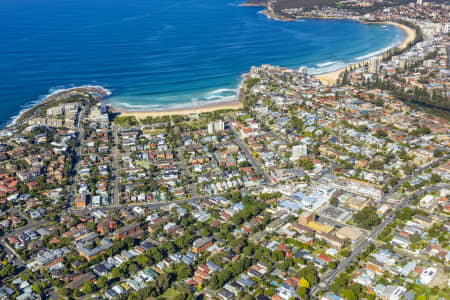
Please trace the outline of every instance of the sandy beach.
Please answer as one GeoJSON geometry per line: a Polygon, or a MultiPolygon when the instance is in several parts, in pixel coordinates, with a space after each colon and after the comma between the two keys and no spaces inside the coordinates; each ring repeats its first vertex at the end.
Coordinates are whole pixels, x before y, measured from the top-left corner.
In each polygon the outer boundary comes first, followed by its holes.
{"type": "MultiPolygon", "coordinates": [[[[134,116],[138,119],[142,119],[150,116],[155,117],[171,115],[187,115],[195,113],[201,113],[227,109],[241,109],[244,105],[238,100],[224,102],[212,103],[187,108],[156,110],[152,111],[135,111],[113,108],[113,112],[119,112],[121,116],[134,116]]],[[[327,73],[315,75],[315,77],[322,81],[325,85],[333,85],[339,77],[340,74],[348,68],[355,66],[362,66],[375,57],[372,57],[363,61],[348,65],[338,70],[327,73]]],[[[403,42],[396,47],[402,49],[406,48],[410,42],[414,41],[416,35],[415,30],[404,25],[391,22],[384,22],[378,24],[389,24],[397,26],[403,30],[407,35],[403,42]]],[[[377,56],[383,58],[384,54],[377,56]]]]}
{"type": "MultiPolygon", "coordinates": [[[[327,85],[331,85],[335,84],[341,73],[348,69],[352,67],[358,67],[363,66],[371,60],[377,57],[383,60],[385,53],[378,56],[373,57],[368,59],[348,65],[338,70],[322,74],[315,75],[315,77],[319,79],[323,83],[327,85]]],[[[388,24],[397,26],[405,32],[407,36],[402,42],[402,43],[397,46],[398,49],[402,50],[407,47],[409,43],[413,42],[416,36],[416,31],[408,26],[402,24],[390,22],[377,23],[380,24],[388,24]]]]}
{"type": "Polygon", "coordinates": [[[202,106],[174,109],[161,110],[149,111],[132,111],[116,109],[113,109],[114,112],[120,112],[120,116],[134,116],[138,119],[142,119],[148,117],[155,117],[171,115],[187,115],[195,113],[201,113],[210,112],[218,110],[233,109],[239,109],[243,107],[243,105],[240,101],[236,100],[234,101],[230,101],[214,103],[206,104],[202,106]]]}

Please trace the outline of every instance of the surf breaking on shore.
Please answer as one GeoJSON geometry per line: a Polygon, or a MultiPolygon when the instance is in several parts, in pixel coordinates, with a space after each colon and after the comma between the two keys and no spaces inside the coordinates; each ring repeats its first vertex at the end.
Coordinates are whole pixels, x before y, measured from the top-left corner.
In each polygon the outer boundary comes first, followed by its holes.
{"type": "Polygon", "coordinates": [[[75,91],[81,89],[85,89],[93,93],[93,92],[101,94],[105,96],[111,95],[111,91],[102,86],[96,85],[82,85],[80,86],[75,86],[68,88],[61,87],[55,88],[51,88],[48,94],[40,96],[36,100],[31,102],[22,108],[19,113],[11,118],[9,122],[5,127],[9,127],[16,124],[17,120],[19,120],[24,113],[36,106],[53,100],[58,97],[71,91],[75,91]]]}
{"type": "MultiPolygon", "coordinates": [[[[397,26],[405,32],[406,36],[401,42],[397,40],[394,44],[379,50],[377,50],[365,55],[357,57],[354,62],[336,61],[330,61],[317,64],[317,68],[310,68],[309,71],[313,75],[327,85],[334,85],[342,72],[353,66],[357,66],[364,65],[372,59],[378,57],[382,58],[389,50],[396,48],[401,50],[406,48],[409,43],[413,42],[416,36],[416,32],[412,29],[402,24],[391,22],[385,22],[381,24],[397,26]]],[[[150,116],[160,116],[180,114],[183,115],[194,113],[210,112],[211,111],[225,109],[238,109],[242,107],[242,103],[238,100],[236,95],[236,100],[218,101],[202,101],[183,104],[174,104],[174,108],[166,107],[162,109],[138,110],[129,110],[116,107],[112,104],[116,111],[121,113],[124,116],[136,116],[138,119],[150,116]]],[[[242,85],[242,81],[237,90],[240,91],[242,85]]]]}
{"type": "MultiPolygon", "coordinates": [[[[209,112],[217,110],[232,109],[238,109],[244,107],[239,100],[239,96],[243,83],[242,79],[240,83],[236,89],[222,88],[214,90],[201,97],[193,97],[190,102],[180,103],[174,103],[169,105],[159,104],[148,104],[136,105],[125,102],[102,101],[106,104],[112,107],[113,111],[118,112],[123,116],[134,116],[138,118],[144,118],[150,116],[158,116],[173,115],[177,114],[184,115],[195,113],[209,112]]],[[[405,32],[406,36],[400,44],[398,41],[394,44],[384,48],[355,58],[355,62],[337,61],[328,61],[316,64],[316,67],[309,68],[309,73],[313,75],[325,84],[330,85],[335,84],[341,73],[353,66],[360,66],[365,64],[375,57],[382,57],[388,51],[394,48],[403,49],[407,47],[409,43],[413,42],[416,36],[416,32],[412,29],[402,24],[391,22],[385,22],[381,24],[386,24],[397,26],[405,32]]],[[[50,101],[63,93],[67,93],[71,90],[82,88],[98,89],[107,97],[111,95],[111,91],[101,86],[95,85],[86,85],[82,86],[65,88],[58,88],[54,90],[50,90],[49,94],[40,97],[22,109],[18,115],[12,118],[7,127],[15,124],[22,114],[29,109],[46,101],[50,101]]]]}
{"type": "Polygon", "coordinates": [[[406,36],[401,43],[383,49],[378,51],[373,52],[355,59],[359,61],[353,63],[347,64],[337,69],[322,73],[320,71],[315,77],[322,81],[325,85],[334,85],[338,79],[342,72],[344,72],[349,68],[362,66],[369,62],[371,59],[378,58],[382,59],[386,53],[388,51],[395,48],[402,50],[406,49],[410,43],[414,41],[416,37],[416,31],[413,29],[405,25],[393,22],[385,22],[381,24],[386,24],[393,25],[399,27],[402,31],[406,33],[406,36]]]}

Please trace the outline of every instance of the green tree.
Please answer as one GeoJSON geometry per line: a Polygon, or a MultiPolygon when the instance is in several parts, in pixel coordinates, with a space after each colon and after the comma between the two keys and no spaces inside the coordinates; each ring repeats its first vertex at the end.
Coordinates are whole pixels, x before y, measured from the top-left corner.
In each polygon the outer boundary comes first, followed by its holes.
{"type": "Polygon", "coordinates": [[[372,206],[368,206],[370,207],[365,207],[354,215],[354,220],[357,225],[365,229],[370,229],[374,226],[377,226],[380,222],[380,220],[376,212],[377,211],[376,207],[372,206]]]}
{"type": "Polygon", "coordinates": [[[342,295],[345,299],[352,300],[357,300],[357,298],[355,294],[352,289],[345,289],[342,294],[342,295]]]}
{"type": "Polygon", "coordinates": [[[437,174],[432,173],[434,174],[431,175],[430,182],[433,184],[439,183],[441,181],[441,177],[437,174]]]}
{"type": "Polygon", "coordinates": [[[32,288],[35,293],[40,294],[42,293],[41,290],[40,286],[36,283],[33,283],[32,288]]]}
{"type": "Polygon", "coordinates": [[[136,257],[136,262],[142,267],[144,267],[150,264],[151,263],[151,259],[146,255],[145,254],[141,254],[136,257]]]}
{"type": "Polygon", "coordinates": [[[99,289],[101,289],[105,288],[108,284],[108,279],[105,277],[101,277],[97,280],[96,284],[99,289]]]}
{"type": "Polygon", "coordinates": [[[95,288],[95,287],[92,281],[87,281],[87,282],[83,284],[82,289],[82,290],[85,294],[89,294],[93,292],[95,288]]]}
{"type": "Polygon", "coordinates": [[[337,197],[332,197],[330,200],[330,204],[336,207],[339,205],[339,201],[337,197]]]}
{"type": "Polygon", "coordinates": [[[335,261],[331,261],[328,263],[328,267],[332,269],[334,269],[338,266],[337,265],[335,261]]]}
{"type": "Polygon", "coordinates": [[[307,288],[303,287],[298,287],[296,290],[297,295],[301,298],[299,299],[306,299],[307,295],[307,288]]]}
{"type": "Polygon", "coordinates": [[[121,278],[123,275],[120,269],[121,268],[115,267],[117,268],[113,268],[111,274],[111,275],[113,279],[117,278],[121,278]]]}

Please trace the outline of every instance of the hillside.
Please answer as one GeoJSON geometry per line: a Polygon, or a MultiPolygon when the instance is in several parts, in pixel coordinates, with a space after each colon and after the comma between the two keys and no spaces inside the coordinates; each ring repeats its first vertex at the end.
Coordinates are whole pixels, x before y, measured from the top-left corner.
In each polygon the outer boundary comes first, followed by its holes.
{"type": "Polygon", "coordinates": [[[275,11],[281,11],[282,9],[297,8],[311,8],[315,6],[332,6],[338,1],[334,0],[277,0],[273,1],[272,6],[273,7],[275,11]]]}
{"type": "Polygon", "coordinates": [[[249,0],[245,1],[245,2],[240,5],[242,6],[267,6],[267,0],[249,0]]]}

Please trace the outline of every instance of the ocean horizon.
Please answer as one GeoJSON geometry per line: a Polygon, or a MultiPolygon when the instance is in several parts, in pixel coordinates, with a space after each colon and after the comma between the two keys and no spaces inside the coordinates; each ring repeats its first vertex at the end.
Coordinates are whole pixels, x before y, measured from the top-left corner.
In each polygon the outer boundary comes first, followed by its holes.
{"type": "Polygon", "coordinates": [[[113,93],[103,101],[117,108],[128,110],[157,110],[189,107],[236,99],[242,74],[247,73],[251,66],[269,64],[292,68],[307,66],[310,73],[315,74],[336,70],[346,65],[375,56],[400,43],[407,35],[395,25],[365,24],[349,20],[304,19],[292,22],[276,21],[258,13],[263,8],[239,6],[243,1],[216,0],[212,3],[198,0],[166,1],[154,0],[150,1],[136,0],[130,3],[108,0],[67,0],[57,1],[43,0],[23,1],[5,0],[0,3],[0,25],[3,30],[4,45],[0,49],[0,108],[1,126],[5,126],[22,110],[40,101],[56,90],[83,85],[100,85],[113,93]]]}

